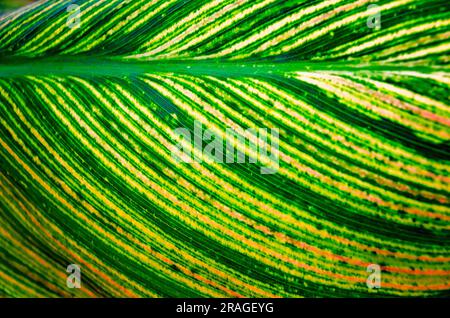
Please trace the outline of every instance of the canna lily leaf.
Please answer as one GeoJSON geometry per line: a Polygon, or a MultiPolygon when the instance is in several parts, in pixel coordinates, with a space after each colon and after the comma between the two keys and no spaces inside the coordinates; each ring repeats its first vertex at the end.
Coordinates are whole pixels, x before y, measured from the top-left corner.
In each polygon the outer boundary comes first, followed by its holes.
{"type": "MultiPolygon", "coordinates": [[[[39,1],[0,16],[0,296],[19,297],[204,297],[273,297],[450,296],[450,116],[449,87],[450,13],[447,1],[397,1],[165,0],[115,0],[59,1],[39,1]],[[244,133],[246,138],[271,150],[277,169],[262,173],[272,162],[238,138],[231,142],[248,161],[239,163],[218,162],[201,156],[205,149],[194,141],[198,126],[226,142],[228,128],[278,130],[279,136],[244,133]],[[198,160],[184,162],[172,154],[179,144],[198,160]],[[81,268],[81,289],[73,286],[70,263],[81,268]]],[[[227,149],[215,148],[214,158],[224,158],[227,149]]]]}

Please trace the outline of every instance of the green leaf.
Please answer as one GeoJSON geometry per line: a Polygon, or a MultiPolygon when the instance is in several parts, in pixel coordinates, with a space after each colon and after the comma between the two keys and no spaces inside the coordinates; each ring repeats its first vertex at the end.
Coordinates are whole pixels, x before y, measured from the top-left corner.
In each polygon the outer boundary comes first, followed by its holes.
{"type": "MultiPolygon", "coordinates": [[[[450,286],[450,156],[449,49],[450,15],[447,1],[398,1],[164,0],[95,0],[89,1],[39,1],[0,17],[0,296],[23,297],[115,296],[120,297],[258,297],[449,296],[450,286]],[[180,141],[177,129],[185,129],[193,142],[184,144],[197,157],[203,150],[194,143],[197,124],[227,141],[226,129],[279,129],[279,166],[269,174],[262,173],[267,160],[239,138],[234,145],[246,154],[246,163],[180,162],[171,154],[180,141]],[[81,267],[81,289],[68,289],[65,270],[70,263],[81,267]],[[366,283],[370,263],[382,266],[381,289],[370,289],[366,283]]],[[[273,146],[276,138],[248,134],[244,135],[260,145],[273,146]]]]}

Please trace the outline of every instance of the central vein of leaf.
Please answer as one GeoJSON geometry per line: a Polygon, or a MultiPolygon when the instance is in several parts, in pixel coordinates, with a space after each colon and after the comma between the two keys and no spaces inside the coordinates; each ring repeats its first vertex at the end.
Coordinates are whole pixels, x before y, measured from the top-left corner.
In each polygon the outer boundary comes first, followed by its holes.
{"type": "Polygon", "coordinates": [[[319,71],[346,72],[378,72],[401,71],[429,73],[443,70],[435,67],[381,64],[373,63],[318,62],[298,61],[229,61],[207,60],[192,60],[176,61],[170,60],[148,61],[126,61],[117,59],[103,58],[75,57],[43,58],[0,58],[0,77],[35,75],[57,75],[62,76],[66,75],[95,76],[135,76],[147,73],[167,73],[234,77],[251,76],[264,76],[279,75],[294,72],[315,72],[319,71]]]}

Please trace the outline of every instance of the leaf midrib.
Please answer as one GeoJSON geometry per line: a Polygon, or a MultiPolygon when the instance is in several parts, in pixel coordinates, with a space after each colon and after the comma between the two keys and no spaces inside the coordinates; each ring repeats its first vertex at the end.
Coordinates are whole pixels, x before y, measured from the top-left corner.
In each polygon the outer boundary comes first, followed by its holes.
{"type": "Polygon", "coordinates": [[[449,70],[445,67],[431,66],[419,66],[373,63],[349,62],[320,62],[298,61],[293,62],[247,61],[190,60],[178,61],[174,60],[152,61],[128,61],[108,58],[78,57],[39,58],[25,58],[17,57],[0,59],[0,77],[51,75],[115,76],[129,76],[150,73],[167,73],[234,77],[235,76],[251,76],[281,74],[292,72],[332,71],[337,72],[378,72],[403,71],[425,73],[430,73],[449,70]]]}

